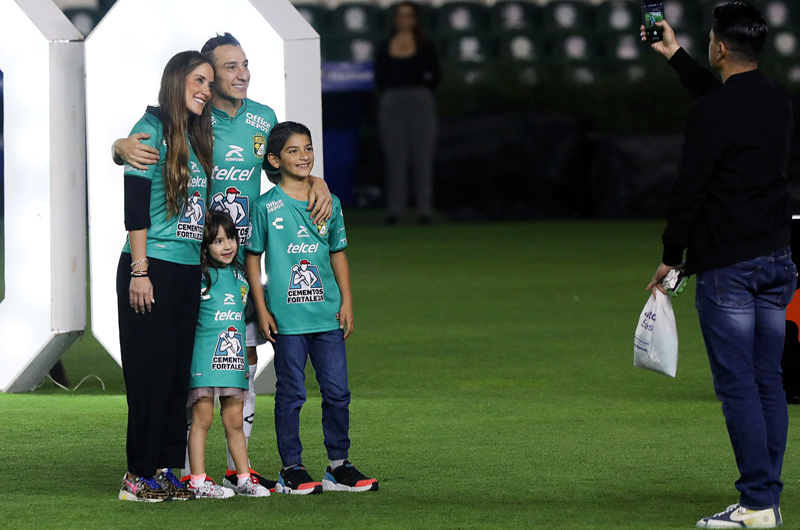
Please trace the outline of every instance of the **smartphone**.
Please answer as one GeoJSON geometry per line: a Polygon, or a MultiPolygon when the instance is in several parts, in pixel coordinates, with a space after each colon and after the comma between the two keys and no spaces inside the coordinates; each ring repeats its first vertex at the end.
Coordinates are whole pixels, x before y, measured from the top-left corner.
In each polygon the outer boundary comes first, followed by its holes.
{"type": "Polygon", "coordinates": [[[656,23],[664,20],[664,8],[663,1],[657,0],[642,0],[642,7],[643,23],[645,27],[646,39],[649,42],[658,42],[662,40],[662,35],[663,31],[656,23]]]}

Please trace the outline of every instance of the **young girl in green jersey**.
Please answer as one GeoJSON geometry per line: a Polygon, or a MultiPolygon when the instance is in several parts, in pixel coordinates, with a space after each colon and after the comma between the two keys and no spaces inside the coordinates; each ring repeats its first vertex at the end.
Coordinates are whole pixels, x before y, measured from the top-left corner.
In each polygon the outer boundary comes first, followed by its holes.
{"type": "Polygon", "coordinates": [[[198,498],[225,498],[235,495],[233,490],[206,480],[205,465],[205,450],[207,435],[213,419],[215,398],[219,398],[227,441],[237,470],[237,490],[241,496],[268,497],[270,491],[251,477],[246,443],[243,428],[243,404],[250,396],[248,390],[244,313],[249,287],[237,259],[238,235],[235,225],[226,212],[208,212],[201,249],[201,264],[202,272],[201,303],[191,368],[190,391],[188,405],[194,410],[188,441],[191,472],[190,488],[198,498]]]}

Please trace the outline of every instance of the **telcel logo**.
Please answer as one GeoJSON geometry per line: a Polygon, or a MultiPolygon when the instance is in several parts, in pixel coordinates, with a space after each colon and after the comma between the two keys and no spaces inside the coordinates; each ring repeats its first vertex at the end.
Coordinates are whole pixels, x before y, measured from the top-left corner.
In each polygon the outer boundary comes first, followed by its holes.
{"type": "Polygon", "coordinates": [[[217,321],[238,320],[242,320],[242,312],[237,312],[230,310],[226,311],[217,311],[215,314],[214,320],[217,321]]]}
{"type": "Polygon", "coordinates": [[[227,169],[222,169],[217,166],[214,167],[213,178],[219,180],[248,181],[254,172],[254,168],[246,169],[238,169],[233,166],[227,169]]]}
{"type": "Polygon", "coordinates": [[[318,250],[319,243],[309,244],[294,244],[290,243],[288,246],[287,251],[288,254],[314,253],[318,250]]]}

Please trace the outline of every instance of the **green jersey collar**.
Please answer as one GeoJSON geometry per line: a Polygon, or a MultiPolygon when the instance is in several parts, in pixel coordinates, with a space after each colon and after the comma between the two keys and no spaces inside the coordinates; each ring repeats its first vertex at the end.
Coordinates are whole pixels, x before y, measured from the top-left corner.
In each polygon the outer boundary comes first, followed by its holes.
{"type": "Polygon", "coordinates": [[[211,109],[211,113],[219,119],[223,119],[232,120],[236,118],[245,113],[248,103],[248,99],[243,99],[242,103],[235,116],[232,117],[228,115],[228,113],[215,107],[212,102],[211,109]]]}

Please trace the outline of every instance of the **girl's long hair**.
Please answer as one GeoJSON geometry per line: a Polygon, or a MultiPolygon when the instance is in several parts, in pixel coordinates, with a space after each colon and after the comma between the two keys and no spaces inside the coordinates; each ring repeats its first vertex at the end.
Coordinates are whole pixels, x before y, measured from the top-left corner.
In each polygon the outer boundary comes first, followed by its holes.
{"type": "Polygon", "coordinates": [[[214,242],[221,226],[228,238],[233,238],[237,243],[236,251],[233,262],[229,266],[239,271],[243,270],[238,260],[239,236],[233,221],[228,213],[217,211],[207,211],[206,214],[203,240],[201,244],[201,263],[202,277],[206,284],[206,287],[201,294],[207,294],[218,276],[217,268],[214,263],[210,263],[211,259],[208,255],[208,248],[214,242]],[[216,274],[214,280],[211,279],[211,274],[210,269],[214,269],[216,274]]]}
{"type": "Polygon", "coordinates": [[[213,72],[214,66],[210,59],[196,51],[184,51],[173,56],[165,67],[162,77],[158,100],[162,113],[161,117],[167,149],[163,178],[166,197],[168,218],[178,213],[187,199],[191,174],[188,167],[189,161],[189,145],[186,140],[187,135],[197,157],[205,172],[208,184],[213,172],[212,156],[213,152],[213,136],[211,124],[211,102],[207,102],[200,116],[191,113],[186,107],[186,82],[190,73],[203,63],[210,65],[213,72]]]}
{"type": "Polygon", "coordinates": [[[411,1],[405,0],[394,5],[393,7],[389,37],[390,39],[397,34],[397,29],[394,20],[400,8],[404,6],[412,7],[413,12],[416,20],[416,24],[413,30],[414,40],[417,46],[421,45],[429,40],[424,24],[422,7],[418,3],[411,1]]]}

